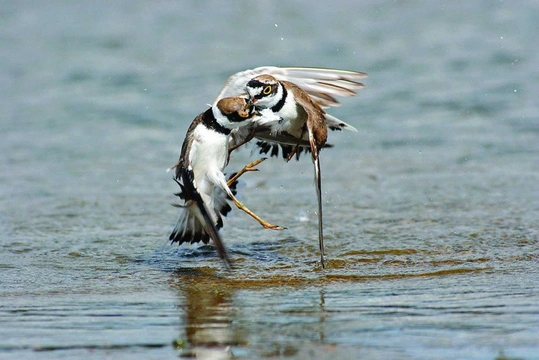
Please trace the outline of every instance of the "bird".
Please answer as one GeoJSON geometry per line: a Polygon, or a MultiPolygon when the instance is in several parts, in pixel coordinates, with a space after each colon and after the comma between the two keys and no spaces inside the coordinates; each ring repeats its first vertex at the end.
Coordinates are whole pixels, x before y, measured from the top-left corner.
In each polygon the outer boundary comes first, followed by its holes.
{"type": "Polygon", "coordinates": [[[277,155],[280,147],[286,160],[290,160],[295,153],[297,159],[302,150],[310,151],[314,167],[315,184],[318,204],[318,234],[321,265],[325,268],[321,180],[319,154],[321,149],[332,145],[327,144],[328,129],[357,131],[354,127],[326,113],[324,108],[339,105],[336,96],[353,96],[365,86],[358,80],[368,77],[366,73],[346,70],[321,68],[265,66],[243,71],[230,76],[218,97],[234,95],[243,97],[246,91],[249,100],[258,110],[270,110],[275,116],[268,116],[260,118],[256,121],[234,130],[232,134],[232,150],[254,138],[258,139],[257,146],[261,147],[261,153],[272,151],[271,155],[277,155]]]}
{"type": "Polygon", "coordinates": [[[230,133],[234,129],[246,125],[250,122],[266,114],[271,117],[273,113],[268,110],[257,111],[244,97],[225,97],[220,99],[193,120],[187,131],[178,162],[171,169],[175,169],[174,179],[182,191],[176,194],[184,203],[178,206],[183,209],[169,238],[173,242],[181,244],[185,242],[191,243],[202,242],[207,244],[211,238],[215,245],[219,256],[230,269],[231,261],[218,231],[223,225],[222,215],[226,216],[231,209],[227,201],[232,200],[237,207],[252,216],[264,227],[269,229],[280,230],[285,229],[270,223],[259,217],[236,199],[233,186],[237,178],[242,174],[248,171],[256,171],[256,165],[262,161],[258,160],[247,165],[235,176],[227,181],[223,171],[228,162],[229,156],[228,146],[230,133]]]}

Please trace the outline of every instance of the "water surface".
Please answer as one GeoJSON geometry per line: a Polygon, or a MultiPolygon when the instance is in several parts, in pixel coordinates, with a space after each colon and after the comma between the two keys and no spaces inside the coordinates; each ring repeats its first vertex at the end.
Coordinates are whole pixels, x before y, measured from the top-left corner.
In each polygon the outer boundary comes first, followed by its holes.
{"type": "MultiPolygon", "coordinates": [[[[537,100],[539,77],[539,6],[533,1],[503,2],[342,2],[339,6],[302,2],[245,3],[226,7],[219,2],[53,2],[4,2],[0,10],[0,139],[0,358],[19,359],[37,358],[157,359],[195,356],[199,358],[310,358],[539,359],[539,104],[537,100]],[[234,210],[221,233],[235,263],[234,272],[227,272],[210,246],[171,246],[166,241],[179,213],[171,206],[177,187],[165,170],[176,162],[187,126],[217,94],[226,78],[235,71],[267,64],[335,67],[368,72],[367,88],[330,113],[358,127],[359,133],[331,133],[329,141],[336,146],[321,153],[328,266],[324,271],[318,263],[316,209],[311,160],[287,163],[273,158],[259,165],[261,172],[244,175],[240,198],[253,210],[272,222],[288,228],[281,232],[265,230],[244,214],[234,210]]],[[[258,155],[249,148],[234,153],[228,170],[237,170],[258,155]]]]}

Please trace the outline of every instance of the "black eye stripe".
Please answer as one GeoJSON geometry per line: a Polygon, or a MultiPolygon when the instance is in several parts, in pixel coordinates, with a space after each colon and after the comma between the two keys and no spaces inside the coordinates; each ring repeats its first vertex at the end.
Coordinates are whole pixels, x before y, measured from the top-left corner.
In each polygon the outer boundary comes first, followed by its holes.
{"type": "Polygon", "coordinates": [[[254,79],[253,79],[249,81],[247,85],[248,86],[252,88],[261,88],[267,85],[258,80],[254,79]]]}

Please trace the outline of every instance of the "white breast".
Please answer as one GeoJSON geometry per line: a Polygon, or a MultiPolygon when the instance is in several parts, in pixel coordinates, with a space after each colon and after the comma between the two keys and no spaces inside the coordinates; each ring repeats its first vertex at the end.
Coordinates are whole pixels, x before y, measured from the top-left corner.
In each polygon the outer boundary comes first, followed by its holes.
{"type": "Polygon", "coordinates": [[[276,115],[280,117],[281,120],[272,124],[271,131],[272,133],[276,134],[280,132],[285,131],[290,134],[295,136],[300,137],[304,123],[304,119],[298,114],[298,109],[297,104],[291,91],[288,91],[288,95],[285,101],[284,105],[281,109],[276,115]]]}
{"type": "Polygon", "coordinates": [[[193,169],[195,181],[198,187],[199,192],[208,194],[211,194],[215,185],[210,179],[217,173],[222,173],[222,170],[225,168],[228,157],[228,136],[209,129],[201,123],[194,129],[193,136],[193,140],[189,157],[190,163],[193,169]]]}

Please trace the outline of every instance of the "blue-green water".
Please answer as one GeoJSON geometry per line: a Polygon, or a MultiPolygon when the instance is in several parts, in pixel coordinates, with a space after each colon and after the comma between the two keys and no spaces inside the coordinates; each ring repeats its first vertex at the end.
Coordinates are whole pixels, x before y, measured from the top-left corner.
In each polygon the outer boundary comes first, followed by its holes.
{"type": "MultiPolygon", "coordinates": [[[[536,1],[416,2],[238,2],[231,4],[192,1],[42,2],[4,1],[0,8],[0,359],[32,358],[157,359],[195,356],[199,358],[390,359],[539,359],[539,68],[539,5],[536,1]],[[336,146],[322,153],[328,269],[318,267],[316,205],[310,160],[287,163],[272,158],[259,166],[260,172],[245,175],[240,199],[267,220],[289,228],[282,232],[265,230],[245,214],[234,211],[221,232],[235,262],[235,271],[227,273],[212,248],[169,246],[166,240],[179,214],[172,205],[177,187],[165,170],[176,162],[187,126],[213,99],[230,73],[262,65],[288,65],[333,67],[368,72],[367,88],[330,113],[354,125],[360,132],[331,133],[329,141],[336,146]]],[[[228,169],[237,170],[257,155],[247,148],[234,154],[228,169]]]]}

